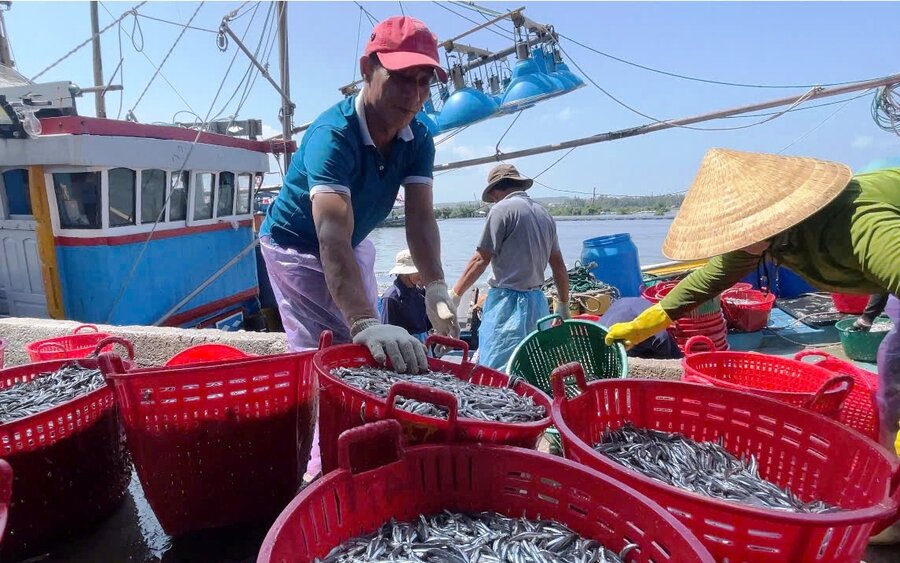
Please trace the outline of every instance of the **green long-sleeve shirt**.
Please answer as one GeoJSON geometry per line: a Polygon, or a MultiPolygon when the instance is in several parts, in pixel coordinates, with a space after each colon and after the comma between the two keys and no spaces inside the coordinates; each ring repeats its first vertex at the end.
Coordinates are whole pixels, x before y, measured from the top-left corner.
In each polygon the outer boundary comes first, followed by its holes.
{"type": "MultiPolygon", "coordinates": [[[[900,167],[856,175],[837,198],[806,220],[774,237],[768,252],[776,263],[790,268],[818,289],[831,292],[869,294],[888,292],[896,295],[900,294],[900,167]]],[[[660,303],[672,320],[679,318],[698,305],[717,295],[755,269],[761,258],[742,251],[735,251],[710,259],[707,264],[684,279],[660,303]]]]}

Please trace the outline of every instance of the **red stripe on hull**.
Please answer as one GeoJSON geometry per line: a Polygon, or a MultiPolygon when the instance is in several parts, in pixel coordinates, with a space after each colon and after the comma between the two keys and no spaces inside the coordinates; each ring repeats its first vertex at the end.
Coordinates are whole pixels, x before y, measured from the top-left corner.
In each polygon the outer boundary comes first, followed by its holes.
{"type": "MultiPolygon", "coordinates": [[[[197,137],[197,131],[180,127],[134,123],[126,121],[76,116],[52,117],[41,119],[42,135],[61,134],[135,137],[193,142],[197,137]]],[[[197,143],[230,147],[265,153],[284,153],[284,143],[278,141],[256,141],[206,132],[202,132],[197,143]]],[[[291,151],[296,152],[296,143],[291,141],[291,151]]]]}
{"type": "Polygon", "coordinates": [[[171,316],[164,322],[163,326],[179,326],[193,320],[210,314],[227,307],[234,305],[258,295],[258,288],[251,288],[226,298],[220,299],[175,315],[171,316]]]}
{"type": "MultiPolygon", "coordinates": [[[[149,233],[137,233],[129,235],[98,237],[85,237],[57,236],[53,238],[57,246],[112,246],[146,242],[149,233]]],[[[195,234],[225,230],[233,228],[231,223],[219,223],[215,224],[154,231],[151,241],[195,234]]],[[[238,221],[238,227],[248,227],[252,224],[250,219],[238,221]]]]}

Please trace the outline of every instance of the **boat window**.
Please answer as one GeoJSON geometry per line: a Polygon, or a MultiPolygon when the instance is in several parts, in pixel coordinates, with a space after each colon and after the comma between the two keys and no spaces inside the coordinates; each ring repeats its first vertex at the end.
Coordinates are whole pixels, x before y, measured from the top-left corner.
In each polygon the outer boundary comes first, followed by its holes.
{"type": "Polygon", "coordinates": [[[32,215],[30,195],[28,179],[28,171],[25,169],[15,169],[3,172],[3,183],[5,187],[9,215],[32,215]]]}
{"type": "Polygon", "coordinates": [[[53,173],[54,186],[60,221],[60,227],[66,229],[98,229],[102,227],[100,197],[100,172],[82,172],[78,173],[53,173]]]}
{"type": "Polygon", "coordinates": [[[197,173],[194,177],[194,189],[193,220],[212,219],[213,173],[197,173]]]}
{"type": "Polygon", "coordinates": [[[165,204],[166,178],[166,172],[158,169],[150,169],[141,171],[141,224],[153,223],[166,220],[163,212],[165,204]]]}
{"type": "Polygon", "coordinates": [[[234,195],[234,174],[230,172],[221,172],[219,175],[218,192],[216,197],[217,213],[217,217],[221,217],[233,215],[234,195]]]}
{"type": "Polygon", "coordinates": [[[189,183],[190,172],[183,171],[179,174],[173,172],[172,179],[172,183],[171,194],[169,198],[169,221],[185,221],[187,213],[187,191],[189,183]]]}
{"type": "Polygon", "coordinates": [[[109,193],[109,223],[110,227],[122,226],[135,224],[135,191],[136,171],[126,168],[115,168],[108,171],[109,193]]]}
{"type": "Polygon", "coordinates": [[[250,212],[251,193],[251,189],[253,178],[251,174],[241,174],[238,176],[237,197],[237,206],[236,210],[237,214],[246,214],[250,212]]]}

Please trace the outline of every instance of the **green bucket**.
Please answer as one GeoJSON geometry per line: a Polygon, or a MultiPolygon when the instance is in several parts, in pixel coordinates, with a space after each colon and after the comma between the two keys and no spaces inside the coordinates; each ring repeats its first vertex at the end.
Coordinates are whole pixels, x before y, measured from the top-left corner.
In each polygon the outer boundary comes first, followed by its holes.
{"type": "MultiPolygon", "coordinates": [[[[537,321],[537,329],[525,338],[514,351],[506,367],[507,374],[520,376],[552,397],[550,378],[552,371],[568,362],[578,362],[582,365],[587,381],[622,377],[627,376],[627,361],[624,346],[618,342],[609,347],[604,340],[608,330],[595,322],[579,320],[563,320],[557,315],[550,315],[537,321]]],[[[567,382],[567,394],[573,396],[577,394],[577,387],[574,382],[567,382]]]]}
{"type": "MultiPolygon", "coordinates": [[[[848,318],[838,321],[835,326],[839,333],[842,346],[845,353],[850,359],[867,362],[875,362],[878,348],[881,342],[887,334],[887,331],[871,332],[873,331],[858,331],[850,330],[856,318],[848,318]]],[[[882,316],[875,319],[874,323],[889,321],[888,316],[882,316]]]]}

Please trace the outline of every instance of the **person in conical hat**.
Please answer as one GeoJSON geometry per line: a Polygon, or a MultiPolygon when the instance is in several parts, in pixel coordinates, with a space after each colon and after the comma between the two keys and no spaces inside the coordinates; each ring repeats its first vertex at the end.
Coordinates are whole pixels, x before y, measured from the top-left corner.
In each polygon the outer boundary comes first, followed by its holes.
{"type": "Polygon", "coordinates": [[[819,290],[832,292],[862,294],[891,293],[887,311],[894,325],[880,347],[878,357],[879,385],[878,396],[881,418],[881,443],[892,451],[900,418],[900,275],[900,168],[881,169],[853,176],[846,165],[809,158],[744,152],[717,148],[708,151],[663,244],[663,253],[672,260],[710,259],[707,264],[684,279],[656,305],[629,322],[612,325],[606,340],[621,340],[633,345],[656,333],[701,304],[720,293],[754,270],[766,256],[794,271],[819,290]]]}

